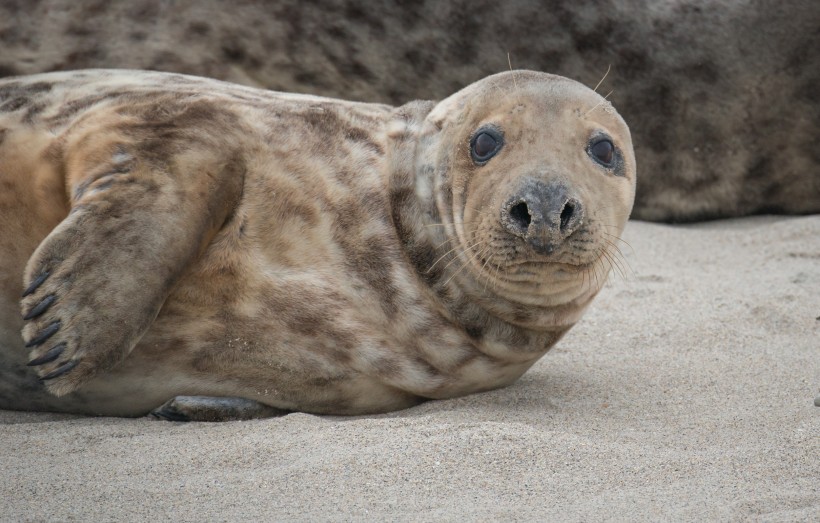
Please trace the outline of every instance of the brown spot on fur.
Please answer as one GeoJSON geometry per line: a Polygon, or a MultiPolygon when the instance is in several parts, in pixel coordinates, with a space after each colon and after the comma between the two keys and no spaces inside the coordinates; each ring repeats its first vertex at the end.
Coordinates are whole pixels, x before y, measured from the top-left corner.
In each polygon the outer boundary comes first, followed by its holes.
{"type": "Polygon", "coordinates": [[[771,159],[764,157],[762,158],[757,158],[747,172],[747,177],[749,180],[756,181],[768,178],[771,173],[771,159]]]}
{"type": "Polygon", "coordinates": [[[152,58],[147,67],[153,69],[164,71],[188,71],[188,67],[184,59],[177,54],[177,53],[170,50],[163,50],[155,53],[152,58]]]}
{"type": "MultiPolygon", "coordinates": [[[[654,103],[659,114],[674,114],[674,104],[672,91],[667,85],[653,86],[654,93],[651,97],[646,93],[641,94],[637,93],[633,94],[629,92],[629,96],[636,99],[641,98],[647,99],[654,103]]],[[[655,124],[645,136],[645,142],[654,152],[661,153],[666,152],[670,138],[670,130],[667,125],[655,124]]]]}
{"type": "Polygon", "coordinates": [[[138,141],[139,157],[154,163],[163,164],[176,153],[180,152],[180,143],[194,144],[207,148],[222,147],[221,136],[225,128],[234,130],[240,126],[236,115],[224,108],[220,108],[218,102],[209,100],[187,100],[167,95],[163,100],[152,97],[119,107],[122,114],[131,114],[137,117],[137,122],[122,126],[120,131],[138,141]]]}
{"type": "Polygon", "coordinates": [[[205,36],[209,34],[211,30],[211,27],[208,23],[200,21],[194,21],[189,24],[188,29],[188,33],[199,36],[205,36]]]}
{"type": "Polygon", "coordinates": [[[316,89],[321,89],[329,87],[330,84],[325,81],[323,76],[315,72],[309,70],[305,70],[294,73],[294,80],[299,83],[313,86],[316,89]]]}
{"type": "MultiPolygon", "coordinates": [[[[54,140],[43,152],[43,160],[55,166],[59,166],[62,172],[65,168],[64,163],[64,153],[62,140],[54,140]]],[[[60,178],[65,179],[65,175],[60,178]]]]}
{"type": "Polygon", "coordinates": [[[636,78],[647,71],[651,66],[651,61],[646,51],[642,49],[627,48],[620,51],[619,53],[622,63],[619,72],[628,78],[636,78]]]}
{"type": "Polygon", "coordinates": [[[372,364],[380,376],[384,379],[394,379],[401,375],[402,369],[401,363],[396,358],[388,356],[380,356],[382,357],[375,358],[372,364]]]}
{"type": "Polygon", "coordinates": [[[389,196],[393,219],[396,226],[401,243],[406,246],[411,245],[415,239],[415,232],[403,222],[402,216],[407,214],[407,210],[414,205],[414,200],[415,196],[411,188],[407,187],[403,187],[392,191],[389,196]]]}
{"type": "Polygon", "coordinates": [[[76,23],[73,23],[68,26],[66,30],[66,34],[75,37],[81,37],[79,38],[87,37],[95,33],[94,32],[93,29],[87,26],[76,23]]]}
{"type": "Polygon", "coordinates": [[[708,61],[703,61],[694,64],[688,65],[683,68],[683,74],[688,78],[695,81],[699,81],[710,84],[716,84],[720,75],[714,64],[708,61]]]}
{"type": "Polygon", "coordinates": [[[360,128],[353,127],[347,129],[345,133],[346,138],[355,142],[361,143],[367,146],[377,155],[384,155],[384,150],[380,145],[374,141],[370,133],[360,128]]]}
{"type": "Polygon", "coordinates": [[[32,124],[39,114],[46,108],[46,104],[38,102],[30,104],[25,113],[21,121],[26,124],[32,124]]]}
{"type": "Polygon", "coordinates": [[[531,343],[530,337],[521,329],[513,327],[509,327],[503,331],[502,337],[511,347],[524,347],[530,345],[531,343]]]}
{"type": "Polygon", "coordinates": [[[434,376],[442,374],[439,369],[438,369],[428,361],[424,359],[420,356],[415,356],[412,361],[415,367],[423,369],[428,376],[434,376]]]}
{"type": "Polygon", "coordinates": [[[345,253],[347,267],[378,292],[383,310],[387,316],[391,317],[398,313],[398,306],[396,302],[398,291],[393,281],[391,260],[395,259],[397,254],[386,239],[379,236],[360,237],[359,229],[368,221],[377,220],[385,224],[387,217],[383,214],[387,204],[381,193],[371,193],[359,199],[351,199],[336,207],[334,226],[334,239],[345,253]]]}
{"type": "Polygon", "coordinates": [[[45,81],[32,82],[34,83],[12,82],[8,83],[0,87],[0,98],[4,98],[10,96],[9,92],[13,92],[17,95],[33,96],[39,94],[51,91],[54,83],[45,81]]]}
{"type": "Polygon", "coordinates": [[[161,15],[160,6],[160,2],[135,2],[128,12],[129,17],[138,21],[150,21],[152,22],[158,19],[161,15]]]}
{"type": "Polygon", "coordinates": [[[15,76],[19,73],[16,68],[10,65],[0,65],[0,78],[5,77],[15,76]]]}
{"type": "Polygon", "coordinates": [[[304,121],[316,131],[323,135],[332,136],[345,131],[342,122],[337,114],[331,109],[326,109],[319,105],[305,112],[302,116],[304,121]]]}
{"type": "Polygon", "coordinates": [[[94,47],[78,50],[70,53],[61,61],[53,65],[51,69],[55,71],[64,71],[82,68],[82,64],[103,63],[106,57],[106,50],[102,48],[98,47],[94,43],[94,47]]]}
{"type": "Polygon", "coordinates": [[[79,201],[83,196],[88,188],[92,186],[94,191],[100,191],[109,188],[115,183],[142,185],[146,193],[156,193],[159,189],[158,185],[153,181],[133,178],[126,178],[118,175],[126,174],[130,172],[132,165],[125,164],[104,172],[86,178],[74,188],[73,197],[75,201],[79,201]]]}
{"type": "Polygon", "coordinates": [[[29,108],[24,119],[29,123],[36,114],[44,108],[44,104],[38,101],[38,96],[51,90],[53,86],[48,82],[37,82],[29,84],[21,82],[11,82],[4,85],[0,86],[0,111],[7,112],[12,112],[24,108],[29,108]]]}
{"type": "Polygon", "coordinates": [[[293,198],[289,198],[281,203],[282,215],[283,220],[287,220],[298,219],[302,221],[309,227],[316,227],[320,219],[319,212],[314,205],[310,202],[293,198]]]}
{"type": "MultiPolygon", "coordinates": [[[[294,290],[299,294],[293,294],[286,288],[279,292],[271,293],[263,297],[268,316],[281,322],[292,333],[302,336],[312,344],[319,343],[322,350],[328,351],[338,363],[350,361],[350,352],[357,343],[357,338],[355,333],[339,327],[336,322],[338,308],[344,304],[340,296],[334,297],[328,294],[319,294],[302,288],[294,290]]],[[[309,351],[310,346],[304,348],[309,351]]]]}
{"type": "Polygon", "coordinates": [[[393,280],[392,272],[393,266],[392,262],[398,253],[393,252],[388,248],[388,244],[377,238],[369,238],[364,241],[364,247],[359,249],[351,267],[367,282],[375,289],[380,299],[380,303],[386,316],[391,318],[399,314],[399,303],[400,293],[393,280]]]}
{"type": "Polygon", "coordinates": [[[233,41],[228,41],[222,45],[221,50],[223,57],[230,62],[244,62],[246,58],[246,54],[244,48],[239,42],[233,41]]]}
{"type": "Polygon", "coordinates": [[[9,100],[0,105],[0,111],[7,112],[13,112],[29,104],[30,100],[25,97],[18,97],[9,100]]]}
{"type": "Polygon", "coordinates": [[[434,56],[428,52],[415,48],[405,51],[404,58],[409,64],[413,68],[418,71],[429,71],[433,69],[433,64],[435,64],[434,56]]]}
{"type": "Polygon", "coordinates": [[[383,20],[371,9],[358,5],[355,3],[349,3],[345,8],[344,17],[349,20],[364,22],[375,34],[383,34],[385,29],[383,20]]]}
{"type": "Polygon", "coordinates": [[[486,329],[486,325],[477,323],[475,324],[471,324],[465,325],[465,330],[472,339],[476,341],[480,341],[483,337],[486,329]]]}
{"type": "Polygon", "coordinates": [[[96,104],[111,97],[111,93],[106,95],[90,95],[62,104],[58,113],[47,121],[51,124],[57,125],[67,121],[78,114],[87,110],[96,104]]]}
{"type": "Polygon", "coordinates": [[[612,34],[615,28],[615,24],[613,20],[605,19],[589,30],[580,30],[575,24],[570,28],[570,32],[575,44],[575,48],[582,53],[589,52],[598,53],[603,51],[608,45],[612,38],[612,34]]]}
{"type": "Polygon", "coordinates": [[[410,216],[414,215],[415,193],[409,187],[404,187],[390,192],[390,205],[394,225],[401,243],[409,257],[411,262],[416,268],[418,275],[422,277],[427,284],[432,286],[443,277],[443,264],[434,264],[436,260],[435,248],[427,241],[418,237],[414,229],[404,222],[404,216],[410,216]]]}
{"type": "Polygon", "coordinates": [[[297,334],[312,337],[322,334],[326,335],[334,332],[333,323],[334,315],[328,306],[324,305],[322,299],[315,299],[310,302],[310,296],[306,296],[301,299],[290,299],[286,301],[275,301],[269,302],[273,312],[284,321],[288,329],[297,334]]]}
{"type": "Polygon", "coordinates": [[[361,78],[365,80],[371,80],[376,77],[371,70],[366,65],[360,61],[355,59],[350,59],[341,63],[339,67],[341,75],[361,78]]]}

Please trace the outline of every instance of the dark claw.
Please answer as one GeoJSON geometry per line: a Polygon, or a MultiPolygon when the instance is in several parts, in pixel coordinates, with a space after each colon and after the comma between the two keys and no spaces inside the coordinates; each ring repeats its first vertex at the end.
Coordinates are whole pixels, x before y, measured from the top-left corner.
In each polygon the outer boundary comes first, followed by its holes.
{"type": "Polygon", "coordinates": [[[44,312],[53,304],[56,299],[56,295],[48,295],[38,304],[29,311],[23,318],[25,320],[29,320],[36,317],[40,315],[44,312]]]}
{"type": "Polygon", "coordinates": [[[38,346],[44,343],[45,341],[59,330],[61,326],[61,322],[59,320],[50,324],[44,329],[33,339],[26,344],[25,347],[29,347],[38,346]]]}
{"type": "Polygon", "coordinates": [[[45,271],[33,280],[27,289],[23,292],[22,297],[25,297],[33,293],[46,279],[50,275],[50,271],[45,271]]]}
{"type": "Polygon", "coordinates": [[[56,378],[70,371],[79,364],[79,360],[71,360],[59,367],[53,371],[44,376],[40,378],[40,381],[44,381],[56,378]]]}
{"type": "Polygon", "coordinates": [[[40,357],[34,359],[27,363],[27,366],[36,366],[51,362],[58,358],[62,353],[66,347],[66,342],[61,342],[52,348],[40,357]]]}

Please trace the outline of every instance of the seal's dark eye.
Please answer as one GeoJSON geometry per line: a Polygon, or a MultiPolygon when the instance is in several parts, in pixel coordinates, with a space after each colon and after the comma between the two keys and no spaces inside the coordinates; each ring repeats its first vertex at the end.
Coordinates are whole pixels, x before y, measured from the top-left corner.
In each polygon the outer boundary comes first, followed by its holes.
{"type": "Polygon", "coordinates": [[[488,128],[481,130],[474,135],[470,143],[472,160],[476,163],[482,165],[491,159],[501,148],[503,144],[503,136],[495,129],[488,128]]]}
{"type": "Polygon", "coordinates": [[[599,163],[606,167],[611,167],[614,157],[614,146],[610,140],[606,139],[600,139],[592,144],[589,149],[590,155],[599,163]]]}
{"type": "Polygon", "coordinates": [[[473,147],[473,151],[476,157],[480,159],[486,159],[495,152],[498,145],[496,139],[486,133],[482,133],[477,136],[473,147]]]}

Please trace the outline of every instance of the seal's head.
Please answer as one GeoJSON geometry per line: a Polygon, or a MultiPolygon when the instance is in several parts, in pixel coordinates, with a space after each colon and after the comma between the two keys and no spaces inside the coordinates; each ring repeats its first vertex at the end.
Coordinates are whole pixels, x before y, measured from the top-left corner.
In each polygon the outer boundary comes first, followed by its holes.
{"type": "MultiPolygon", "coordinates": [[[[432,272],[440,271],[442,280],[454,282],[461,291],[477,298],[484,307],[512,322],[521,305],[550,309],[550,322],[569,325],[577,320],[588,301],[598,292],[615,260],[615,249],[632,207],[636,180],[635,160],[628,127],[607,101],[586,86],[563,77],[528,71],[513,71],[489,77],[469,86],[434,106],[421,126],[415,157],[415,194],[422,207],[418,221],[423,221],[437,255],[432,272]]],[[[531,316],[522,323],[544,321],[531,316]]]]}

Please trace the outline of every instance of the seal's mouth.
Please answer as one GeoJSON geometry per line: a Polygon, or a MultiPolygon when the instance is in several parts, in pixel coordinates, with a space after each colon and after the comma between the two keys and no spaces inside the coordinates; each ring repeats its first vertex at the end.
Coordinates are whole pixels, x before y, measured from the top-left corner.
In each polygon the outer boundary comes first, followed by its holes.
{"type": "MultiPolygon", "coordinates": [[[[606,254],[603,250],[589,259],[578,260],[554,259],[546,258],[541,256],[518,259],[509,259],[500,264],[496,272],[500,275],[505,275],[514,279],[539,278],[546,272],[553,274],[562,274],[568,276],[574,276],[594,270],[605,260],[606,254]]],[[[495,265],[491,269],[496,270],[495,265]]]]}

